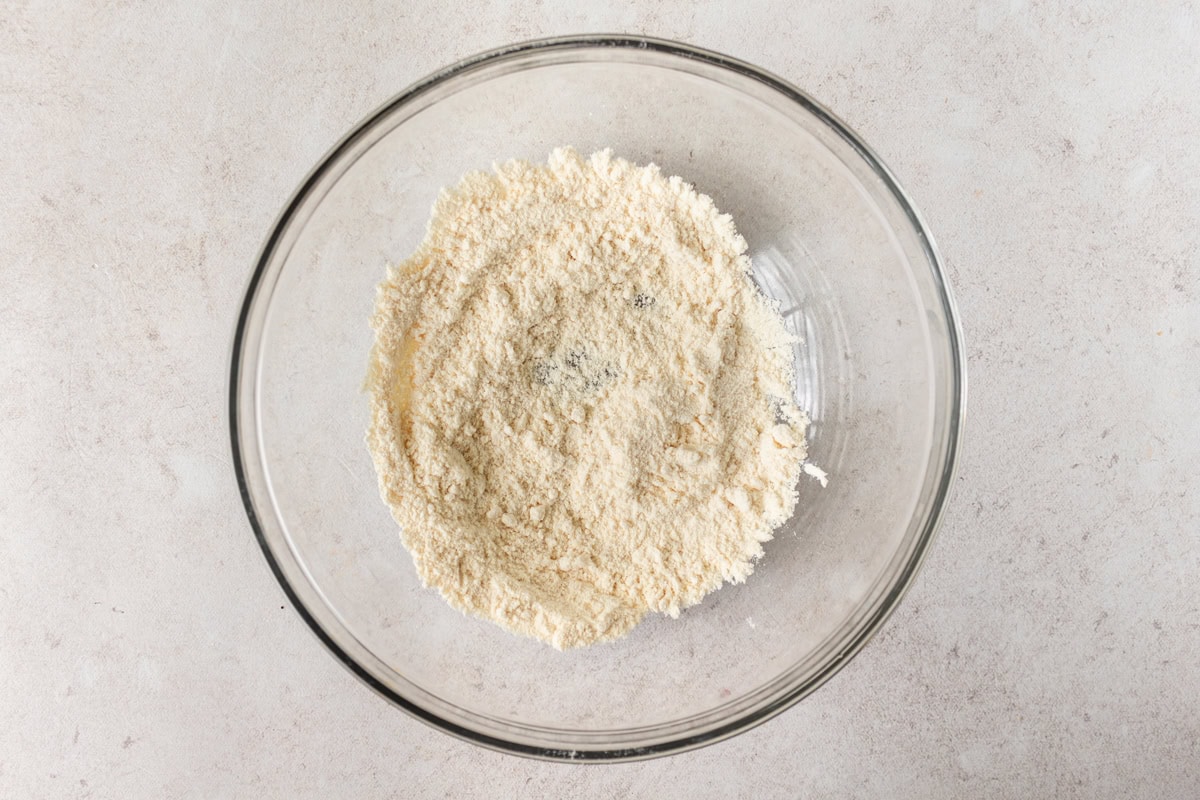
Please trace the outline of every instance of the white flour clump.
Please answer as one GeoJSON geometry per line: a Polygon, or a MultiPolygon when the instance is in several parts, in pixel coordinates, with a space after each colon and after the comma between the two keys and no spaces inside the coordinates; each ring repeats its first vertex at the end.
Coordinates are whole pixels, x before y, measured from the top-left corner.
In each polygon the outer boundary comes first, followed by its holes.
{"type": "Polygon", "coordinates": [[[456,607],[563,649],[620,637],[652,610],[675,616],[726,581],[743,582],[773,530],[790,516],[806,448],[807,417],[792,401],[791,341],[780,317],[750,282],[746,245],[730,218],[684,181],[600,152],[587,159],[566,147],[553,151],[546,166],[510,160],[491,173],[472,172],[437,199],[425,239],[410,259],[392,269],[379,290],[373,324],[376,336],[368,379],[373,415],[368,438],[383,493],[422,579],[456,607]]]}

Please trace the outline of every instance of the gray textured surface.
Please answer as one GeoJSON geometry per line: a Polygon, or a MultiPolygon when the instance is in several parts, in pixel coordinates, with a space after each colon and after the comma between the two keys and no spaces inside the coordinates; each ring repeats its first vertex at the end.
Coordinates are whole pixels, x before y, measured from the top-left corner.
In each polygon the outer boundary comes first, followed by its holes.
{"type": "Polygon", "coordinates": [[[0,620],[0,793],[6,797],[481,796],[1189,797],[1200,783],[1200,490],[1200,425],[1193,409],[1200,384],[1200,8],[1181,2],[1050,11],[1015,0],[946,13],[930,3],[749,3],[727,12],[670,1],[654,12],[574,10],[574,2],[498,3],[461,15],[428,3],[300,12],[287,6],[199,2],[154,10],[84,3],[67,12],[21,2],[0,9],[0,620]],[[224,406],[227,351],[239,295],[258,244],[283,200],[330,143],[376,104],[424,73],[475,51],[533,35],[617,29],[678,38],[752,60],[813,92],[873,143],[921,205],[948,261],[965,323],[972,380],[964,466],[942,534],[913,590],[880,636],[825,688],[776,720],[722,745],[646,764],[591,768],[540,764],[488,752],[435,733],[383,703],[329,658],[286,604],[249,534],[228,462],[224,406]]]}

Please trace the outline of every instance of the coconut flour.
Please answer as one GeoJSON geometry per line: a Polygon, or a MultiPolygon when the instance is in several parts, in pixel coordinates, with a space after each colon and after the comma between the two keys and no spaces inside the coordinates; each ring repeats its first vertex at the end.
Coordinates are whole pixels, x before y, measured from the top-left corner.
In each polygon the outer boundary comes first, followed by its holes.
{"type": "Polygon", "coordinates": [[[557,149],[545,166],[510,160],[489,173],[471,173],[437,199],[425,239],[412,257],[392,269],[378,292],[368,385],[374,414],[368,438],[383,492],[422,580],[456,607],[563,649],[623,636],[651,610],[675,616],[727,581],[743,582],[773,530],[790,516],[805,452],[806,417],[792,401],[791,343],[780,317],[751,283],[746,248],[731,219],[684,181],[600,152],[585,159],[571,149],[557,149]]]}

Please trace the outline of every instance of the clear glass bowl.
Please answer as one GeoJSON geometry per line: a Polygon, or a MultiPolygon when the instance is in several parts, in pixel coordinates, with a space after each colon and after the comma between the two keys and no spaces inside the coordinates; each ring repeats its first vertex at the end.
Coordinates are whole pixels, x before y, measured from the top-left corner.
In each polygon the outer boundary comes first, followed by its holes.
{"type": "Polygon", "coordinates": [[[931,542],[952,481],[965,392],[961,338],[950,293],[931,238],[899,184],[866,145],[839,120],[795,87],[746,63],[675,43],[631,37],[542,39],[465,60],[414,85],[366,119],[326,156],[296,192],[271,232],[251,278],[236,330],[229,394],[233,456],[247,512],[267,559],[298,612],[341,663],[394,704],[447,732],[498,749],[550,759],[625,760],[689,749],[738,733],[780,712],[829,679],[877,630],[905,591],[931,542]],[[621,157],[681,175],[732,215],[748,243],[758,285],[779,301],[787,323],[798,335],[796,396],[812,418],[810,459],[831,474],[828,489],[804,477],[796,513],[777,533],[747,584],[724,587],[675,621],[655,615],[618,642],[563,653],[461,614],[420,584],[379,492],[366,444],[368,405],[361,389],[372,339],[368,321],[387,265],[405,258],[421,240],[436,192],[469,171],[517,156],[542,162],[554,147],[569,144],[583,153],[610,147],[621,157]]]}

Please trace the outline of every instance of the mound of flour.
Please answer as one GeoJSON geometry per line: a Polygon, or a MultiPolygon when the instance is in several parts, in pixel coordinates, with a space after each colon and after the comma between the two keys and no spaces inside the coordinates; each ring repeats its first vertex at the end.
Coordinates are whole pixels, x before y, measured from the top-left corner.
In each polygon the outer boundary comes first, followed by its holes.
{"type": "Polygon", "coordinates": [[[374,414],[368,438],[382,490],[421,578],[456,607],[564,649],[623,636],[651,610],[675,616],[727,581],[742,582],[775,528],[790,516],[805,452],[806,417],[792,401],[791,341],[778,314],[749,281],[746,248],[731,219],[684,181],[600,152],[584,159],[572,149],[557,149],[545,166],[510,160],[491,173],[473,172],[438,197],[424,242],[379,288],[373,325],[376,335],[367,384],[374,414]]]}

